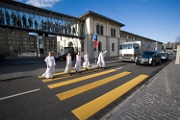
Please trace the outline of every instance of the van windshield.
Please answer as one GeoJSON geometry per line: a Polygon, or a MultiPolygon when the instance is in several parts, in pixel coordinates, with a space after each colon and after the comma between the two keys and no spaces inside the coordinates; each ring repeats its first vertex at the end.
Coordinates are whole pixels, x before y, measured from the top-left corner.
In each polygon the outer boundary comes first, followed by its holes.
{"type": "Polygon", "coordinates": [[[122,44],[124,45],[120,45],[120,46],[121,51],[123,49],[132,49],[133,48],[133,44],[122,44]]]}

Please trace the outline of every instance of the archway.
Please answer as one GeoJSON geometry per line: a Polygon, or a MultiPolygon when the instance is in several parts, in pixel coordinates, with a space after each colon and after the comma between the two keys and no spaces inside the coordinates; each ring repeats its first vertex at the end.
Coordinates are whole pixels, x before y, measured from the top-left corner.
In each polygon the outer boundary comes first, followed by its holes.
{"type": "Polygon", "coordinates": [[[73,43],[71,42],[69,42],[68,45],[68,47],[73,47],[73,43]]]}

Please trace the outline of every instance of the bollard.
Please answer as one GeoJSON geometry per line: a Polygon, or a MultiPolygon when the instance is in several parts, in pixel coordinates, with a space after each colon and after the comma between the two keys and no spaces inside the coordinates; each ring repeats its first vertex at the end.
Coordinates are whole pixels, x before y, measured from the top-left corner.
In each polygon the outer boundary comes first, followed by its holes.
{"type": "Polygon", "coordinates": [[[177,45],[177,46],[176,59],[175,64],[180,64],[180,45],[177,45]]]}

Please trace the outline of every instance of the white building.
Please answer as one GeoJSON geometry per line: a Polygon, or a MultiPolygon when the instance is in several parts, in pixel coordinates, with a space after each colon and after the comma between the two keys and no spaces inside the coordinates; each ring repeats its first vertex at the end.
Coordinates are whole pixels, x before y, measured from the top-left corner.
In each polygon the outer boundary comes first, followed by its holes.
{"type": "Polygon", "coordinates": [[[118,48],[120,44],[120,28],[124,26],[125,25],[121,23],[116,21],[109,18],[93,12],[91,11],[89,11],[86,13],[79,17],[85,21],[84,28],[84,32],[85,36],[83,39],[73,38],[63,37],[59,36],[57,37],[58,49],[57,47],[58,52],[63,52],[63,48],[66,47],[74,47],[75,51],[80,51],[81,53],[82,54],[87,51],[89,55],[90,58],[94,58],[98,56],[99,51],[101,50],[105,51],[106,50],[108,51],[106,55],[106,57],[118,56],[118,48]],[[97,36],[98,46],[96,51],[94,51],[94,43],[92,42],[92,38],[93,34],[97,34],[97,36]]]}
{"type": "MultiPolygon", "coordinates": [[[[125,26],[125,25],[121,23],[104,16],[94,12],[90,11],[88,11],[88,12],[80,16],[79,18],[85,21],[84,26],[84,33],[85,37],[83,39],[67,37],[57,36],[57,51],[61,53],[63,52],[63,48],[66,47],[74,47],[74,50],[75,52],[80,51],[82,56],[87,50],[90,58],[95,58],[97,57],[100,50],[104,50],[103,51],[107,50],[109,52],[107,52],[105,57],[108,57],[119,56],[119,46],[125,42],[130,41],[143,41],[150,42],[154,50],[158,50],[161,51],[162,49],[162,42],[159,42],[155,40],[138,35],[129,32],[123,31],[121,31],[121,27],[125,26]],[[96,51],[94,51],[94,43],[92,42],[92,38],[93,34],[97,34],[97,36],[98,46],[96,51]]],[[[71,25],[79,30],[81,25],[77,24],[76,26],[71,25]]]]}

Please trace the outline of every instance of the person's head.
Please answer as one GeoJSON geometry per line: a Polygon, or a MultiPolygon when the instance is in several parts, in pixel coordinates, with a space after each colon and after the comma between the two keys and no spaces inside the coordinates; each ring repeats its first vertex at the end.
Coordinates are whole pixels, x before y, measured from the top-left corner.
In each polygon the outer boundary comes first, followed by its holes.
{"type": "Polygon", "coordinates": [[[89,52],[85,52],[86,56],[88,53],[89,52]]]}
{"type": "Polygon", "coordinates": [[[80,51],[79,52],[78,50],[77,55],[80,55],[80,51]]]}
{"type": "Polygon", "coordinates": [[[70,52],[68,52],[68,56],[70,56],[70,52]]]}
{"type": "Polygon", "coordinates": [[[50,50],[48,53],[49,56],[52,56],[52,52],[50,50]]]}

